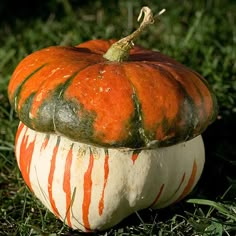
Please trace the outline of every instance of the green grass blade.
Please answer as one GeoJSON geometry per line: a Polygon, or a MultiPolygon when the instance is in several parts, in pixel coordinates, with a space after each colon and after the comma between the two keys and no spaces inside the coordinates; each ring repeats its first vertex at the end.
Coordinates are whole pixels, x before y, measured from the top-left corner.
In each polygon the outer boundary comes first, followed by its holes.
{"type": "Polygon", "coordinates": [[[227,210],[229,209],[225,207],[224,204],[215,202],[215,201],[208,200],[202,199],[190,199],[186,201],[189,203],[191,203],[200,205],[204,205],[212,207],[219,211],[219,212],[229,218],[231,218],[236,224],[236,214],[232,214],[231,211],[227,210]]]}

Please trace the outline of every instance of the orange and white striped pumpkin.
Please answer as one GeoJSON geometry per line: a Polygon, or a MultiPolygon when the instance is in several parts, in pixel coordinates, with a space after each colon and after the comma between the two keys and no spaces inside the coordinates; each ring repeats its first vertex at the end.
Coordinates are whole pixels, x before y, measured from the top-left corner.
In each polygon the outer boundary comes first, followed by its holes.
{"type": "Polygon", "coordinates": [[[162,208],[180,200],[188,194],[196,184],[202,172],[205,158],[204,147],[201,134],[217,117],[217,105],[216,98],[205,79],[195,72],[171,58],[160,53],[134,46],[133,42],[148,24],[153,23],[154,19],[150,9],[144,7],[140,12],[145,14],[144,19],[139,28],[130,35],[116,42],[112,40],[91,40],[73,47],[56,46],[43,49],[28,56],[20,62],[13,74],[8,87],[9,101],[16,111],[21,122],[16,135],[15,151],[18,164],[24,180],[30,189],[50,211],[69,226],[86,232],[110,228],[132,213],[145,208],[162,208]]]}
{"type": "Polygon", "coordinates": [[[145,150],[124,148],[118,149],[97,147],[73,141],[65,137],[54,134],[43,133],[35,131],[20,123],[16,137],[15,151],[18,164],[24,179],[30,189],[50,211],[72,228],[79,229],[85,231],[103,230],[113,226],[129,215],[138,210],[150,207],[153,208],[161,208],[176,202],[186,196],[193,188],[197,182],[202,172],[205,158],[204,153],[204,145],[200,135],[188,141],[171,146],[145,150]]]}

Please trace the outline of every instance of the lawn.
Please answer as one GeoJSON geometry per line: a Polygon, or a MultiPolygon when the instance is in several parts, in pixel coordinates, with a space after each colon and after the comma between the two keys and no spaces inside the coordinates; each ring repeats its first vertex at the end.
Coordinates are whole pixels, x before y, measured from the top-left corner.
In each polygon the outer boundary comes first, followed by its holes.
{"type": "Polygon", "coordinates": [[[28,54],[39,49],[52,45],[75,45],[90,39],[102,38],[107,39],[120,38],[128,34],[137,27],[136,18],[142,5],[149,5],[156,14],[164,7],[167,11],[161,16],[159,21],[146,30],[137,43],[147,48],[160,51],[172,57],[203,75],[208,81],[217,96],[219,107],[219,114],[217,120],[207,129],[203,135],[206,151],[206,163],[202,177],[194,191],[185,199],[179,203],[161,210],[143,210],[132,215],[115,227],[105,232],[97,233],[97,235],[157,235],[161,236],[178,235],[232,235],[236,235],[236,158],[235,139],[232,134],[235,129],[236,107],[236,2],[232,0],[186,1],[175,0],[157,1],[98,1],[84,1],[52,0],[43,2],[35,1],[33,5],[26,0],[14,8],[12,1],[1,1],[0,7],[0,135],[0,235],[79,235],[79,232],[70,229],[58,220],[40,204],[30,192],[23,181],[14,157],[14,137],[19,120],[9,104],[7,96],[7,86],[12,73],[17,64],[28,54]]]}

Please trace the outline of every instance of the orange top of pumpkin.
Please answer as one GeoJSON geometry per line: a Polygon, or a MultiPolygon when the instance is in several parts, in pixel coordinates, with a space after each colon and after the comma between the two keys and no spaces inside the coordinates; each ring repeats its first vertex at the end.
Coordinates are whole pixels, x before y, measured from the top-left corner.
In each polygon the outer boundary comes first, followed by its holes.
{"type": "Polygon", "coordinates": [[[216,100],[207,83],[200,75],[163,54],[135,46],[130,52],[129,60],[121,62],[112,62],[105,59],[103,55],[115,41],[97,40],[92,40],[74,47],[64,47],[58,46],[46,48],[31,54],[21,61],[13,73],[8,89],[10,102],[18,114],[21,121],[31,128],[41,132],[54,132],[67,137],[76,141],[107,147],[120,147],[141,148],[161,146],[165,146],[188,140],[202,133],[210,123],[214,121],[217,113],[217,107],[216,100]]]}

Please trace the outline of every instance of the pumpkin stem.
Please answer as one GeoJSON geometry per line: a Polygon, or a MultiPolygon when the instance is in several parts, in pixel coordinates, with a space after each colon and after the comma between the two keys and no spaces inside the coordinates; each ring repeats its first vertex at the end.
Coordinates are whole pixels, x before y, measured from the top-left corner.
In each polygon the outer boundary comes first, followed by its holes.
{"type": "MultiPolygon", "coordinates": [[[[141,10],[138,17],[137,21],[140,21],[141,18],[144,13],[144,16],[139,28],[129,35],[123,38],[111,45],[111,46],[108,50],[103,56],[105,58],[110,61],[116,61],[121,62],[127,60],[129,56],[129,51],[134,47],[134,43],[133,41],[137,39],[147,26],[154,23],[154,20],[156,16],[154,17],[152,12],[150,8],[146,6],[143,6],[141,10]]],[[[165,12],[165,8],[156,15],[158,16],[165,12]]]]}

